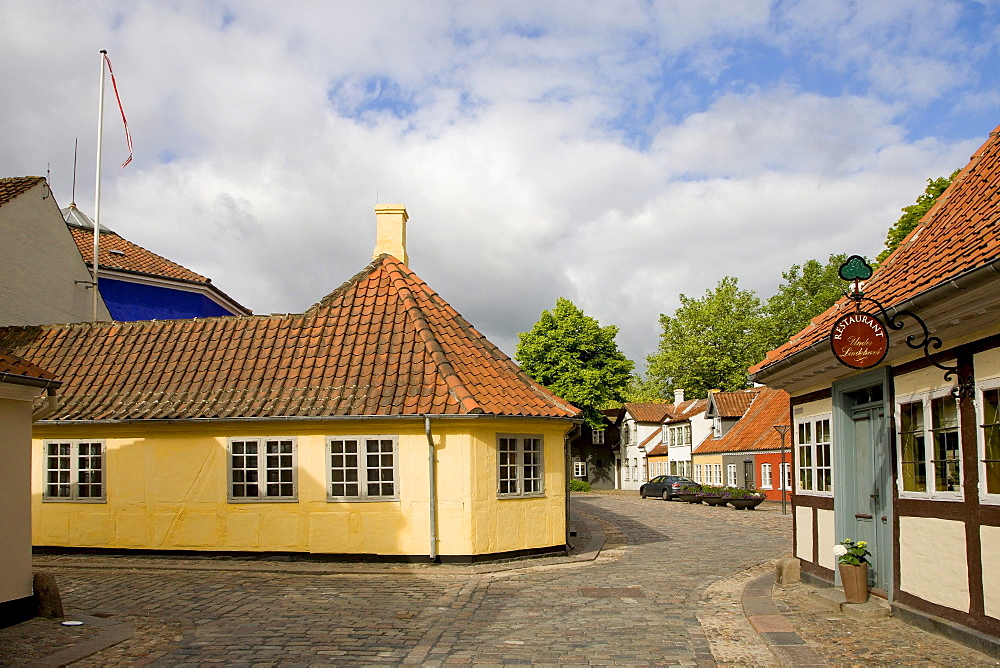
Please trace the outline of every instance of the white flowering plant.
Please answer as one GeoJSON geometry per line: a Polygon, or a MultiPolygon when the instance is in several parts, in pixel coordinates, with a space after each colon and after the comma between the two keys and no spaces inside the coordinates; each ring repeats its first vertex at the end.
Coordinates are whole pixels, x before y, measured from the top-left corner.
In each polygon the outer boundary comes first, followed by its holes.
{"type": "Polygon", "coordinates": [[[867,548],[867,541],[855,541],[851,539],[847,539],[834,546],[834,553],[840,564],[857,565],[871,563],[867,560],[871,555],[867,548]]]}

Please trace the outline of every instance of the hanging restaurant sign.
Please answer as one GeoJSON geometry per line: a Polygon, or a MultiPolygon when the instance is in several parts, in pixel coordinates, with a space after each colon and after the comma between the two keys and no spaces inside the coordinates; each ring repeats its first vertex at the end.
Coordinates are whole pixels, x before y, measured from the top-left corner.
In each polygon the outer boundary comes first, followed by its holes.
{"type": "Polygon", "coordinates": [[[842,280],[853,281],[853,291],[844,294],[855,306],[855,312],[842,316],[835,321],[830,336],[831,347],[835,356],[842,364],[855,369],[868,369],[881,363],[888,351],[888,340],[887,329],[898,332],[904,328],[904,318],[912,319],[920,330],[905,337],[905,343],[910,349],[923,351],[925,359],[934,366],[946,372],[944,376],[945,382],[957,377],[957,396],[965,398],[975,398],[975,383],[967,370],[960,370],[957,360],[954,365],[943,364],[931,351],[942,348],[943,342],[939,337],[933,335],[921,317],[912,311],[895,309],[891,313],[875,299],[864,294],[861,283],[873,277],[873,269],[862,256],[852,255],[839,268],[838,274],[842,280]],[[862,310],[862,302],[869,302],[877,308],[879,317],[862,310]]]}
{"type": "Polygon", "coordinates": [[[861,310],[861,303],[864,298],[859,282],[867,280],[873,275],[872,267],[860,256],[854,255],[847,259],[839,269],[839,275],[842,280],[855,282],[853,293],[847,295],[855,304],[857,311],[845,315],[836,320],[831,331],[830,341],[833,354],[842,364],[855,369],[867,369],[878,365],[885,357],[888,351],[888,338],[886,328],[873,314],[861,310]]]}
{"type": "Polygon", "coordinates": [[[830,338],[833,354],[842,364],[855,369],[867,369],[878,365],[885,357],[888,351],[888,337],[884,325],[871,314],[859,311],[842,316],[834,323],[830,338]]]}

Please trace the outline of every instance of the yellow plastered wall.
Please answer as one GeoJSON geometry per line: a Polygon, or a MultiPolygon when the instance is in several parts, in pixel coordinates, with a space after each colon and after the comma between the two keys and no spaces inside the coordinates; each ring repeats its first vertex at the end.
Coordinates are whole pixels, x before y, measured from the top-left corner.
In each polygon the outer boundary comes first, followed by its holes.
{"type": "MultiPolygon", "coordinates": [[[[723,454],[710,453],[712,454],[692,454],[692,467],[699,465],[703,465],[703,476],[704,484],[715,484],[714,473],[714,469],[710,471],[705,469],[706,466],[714,466],[716,464],[722,465],[723,461],[723,454]]],[[[725,485],[725,466],[722,469],[722,484],[725,485]]]]}
{"type": "MultiPolygon", "coordinates": [[[[428,448],[422,420],[361,420],[355,421],[261,423],[220,425],[36,427],[32,449],[32,481],[33,541],[35,545],[169,550],[262,551],[397,555],[425,555],[430,552],[428,448]],[[326,501],[326,436],[387,435],[398,436],[399,500],[370,502],[326,501]],[[227,495],[227,437],[295,436],[297,444],[297,501],[229,502],[227,495]],[[42,502],[43,444],[48,439],[103,439],[106,445],[106,503],[42,502]]],[[[569,425],[563,421],[431,419],[436,448],[438,553],[444,555],[469,555],[562,545],[565,540],[565,471],[563,437],[569,425]],[[531,499],[497,499],[496,432],[536,434],[544,436],[545,496],[531,499]]]]}

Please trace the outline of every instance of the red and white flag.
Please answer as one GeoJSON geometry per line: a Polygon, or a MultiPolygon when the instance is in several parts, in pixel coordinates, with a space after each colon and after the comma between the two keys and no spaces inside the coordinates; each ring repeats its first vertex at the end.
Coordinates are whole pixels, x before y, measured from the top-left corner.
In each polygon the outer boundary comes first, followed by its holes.
{"type": "Polygon", "coordinates": [[[126,118],[120,98],[115,77],[112,68],[111,62],[106,53],[103,56],[108,68],[116,98],[122,118],[124,127],[127,144],[129,151],[129,156],[121,166],[122,169],[132,161],[132,154],[133,148],[132,139],[128,127],[126,118]]]}

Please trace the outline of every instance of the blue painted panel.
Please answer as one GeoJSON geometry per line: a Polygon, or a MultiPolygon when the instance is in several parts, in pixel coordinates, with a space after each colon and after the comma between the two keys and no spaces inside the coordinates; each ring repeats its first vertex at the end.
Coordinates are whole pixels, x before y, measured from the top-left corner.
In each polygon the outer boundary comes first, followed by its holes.
{"type": "Polygon", "coordinates": [[[118,280],[100,278],[99,289],[112,317],[116,321],[130,321],[160,319],[181,319],[235,315],[201,294],[168,288],[118,280]]]}

